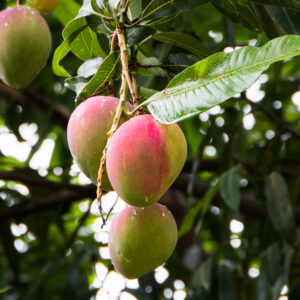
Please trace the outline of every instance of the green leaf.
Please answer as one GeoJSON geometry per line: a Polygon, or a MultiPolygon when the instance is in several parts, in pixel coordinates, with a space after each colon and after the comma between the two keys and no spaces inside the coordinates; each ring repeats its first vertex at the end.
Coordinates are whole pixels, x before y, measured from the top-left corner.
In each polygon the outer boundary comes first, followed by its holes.
{"type": "Polygon", "coordinates": [[[234,289],[233,276],[232,271],[234,267],[234,263],[231,261],[227,260],[223,260],[219,263],[218,270],[218,300],[230,300],[235,299],[234,293],[234,289]]]}
{"type": "Polygon", "coordinates": [[[69,53],[72,39],[72,37],[65,41],[55,50],[52,63],[52,67],[54,74],[56,74],[58,76],[67,77],[71,77],[71,76],[60,63],[63,58],[69,53]]]}
{"type": "Polygon", "coordinates": [[[95,57],[97,58],[93,58],[86,61],[78,68],[77,74],[80,78],[81,77],[87,78],[92,76],[96,73],[100,66],[103,62],[103,59],[99,57],[95,57]]]}
{"type": "Polygon", "coordinates": [[[206,291],[208,291],[210,290],[212,275],[212,258],[210,258],[203,263],[200,264],[200,265],[195,271],[193,274],[192,280],[191,284],[193,288],[202,288],[206,291]]]}
{"type": "Polygon", "coordinates": [[[147,19],[152,15],[158,11],[166,6],[174,3],[174,0],[152,0],[146,8],[145,8],[141,17],[139,20],[139,22],[143,21],[143,20],[147,19]]]}
{"type": "MultiPolygon", "coordinates": [[[[160,64],[158,59],[155,57],[146,57],[140,50],[137,55],[137,60],[141,65],[146,66],[153,66],[158,65],[160,64]]],[[[149,67],[151,68],[147,68],[147,71],[156,76],[159,76],[164,77],[167,75],[165,71],[161,68],[157,67],[149,67]]]]}
{"type": "Polygon", "coordinates": [[[257,79],[262,72],[271,64],[300,54],[300,36],[285,36],[275,39],[260,48],[249,46],[236,50],[230,53],[217,53],[193,65],[172,79],[165,90],[154,95],[142,104],[147,106],[150,112],[159,122],[167,124],[175,123],[195,115],[223,102],[250,87],[257,79]]]}
{"type": "Polygon", "coordinates": [[[86,85],[88,81],[87,79],[83,77],[77,76],[78,77],[67,78],[65,81],[65,86],[69,89],[75,92],[76,94],[76,98],[78,98],[81,92],[86,85]]]}
{"type": "Polygon", "coordinates": [[[130,0],[128,8],[128,17],[130,21],[132,21],[139,17],[141,15],[142,11],[142,1],[140,0],[130,0]]]}
{"type": "Polygon", "coordinates": [[[277,278],[281,275],[282,271],[281,262],[281,256],[280,252],[279,245],[278,243],[275,243],[269,247],[264,251],[262,252],[260,256],[261,262],[261,268],[266,275],[268,280],[272,285],[276,282],[277,278]]]}
{"type": "Polygon", "coordinates": [[[82,90],[79,96],[81,98],[83,98],[94,94],[97,93],[104,84],[111,79],[118,76],[120,72],[120,68],[118,67],[119,57],[120,59],[120,54],[116,52],[114,52],[105,58],[95,75],[92,78],[85,86],[82,90]]]}
{"type": "Polygon", "coordinates": [[[195,38],[187,34],[176,32],[166,32],[164,33],[160,33],[153,35],[153,38],[162,42],[170,43],[185,49],[194,54],[199,58],[204,58],[213,53],[210,49],[208,49],[205,45],[195,38]]]}
{"type": "Polygon", "coordinates": [[[229,207],[236,211],[238,211],[240,203],[240,183],[239,185],[240,180],[239,171],[241,166],[239,165],[234,167],[233,167],[227,171],[221,176],[220,181],[220,193],[223,200],[229,207]]]}
{"type": "Polygon", "coordinates": [[[75,18],[80,8],[80,5],[73,0],[60,0],[60,2],[58,6],[53,13],[60,22],[64,25],[65,25],[69,22],[74,18],[75,18]]]}
{"type": "Polygon", "coordinates": [[[182,14],[181,10],[180,12],[177,12],[169,16],[164,17],[145,24],[143,24],[143,26],[150,27],[158,31],[166,31],[170,30],[176,19],[178,17],[182,14]]]}
{"type": "Polygon", "coordinates": [[[295,10],[300,10],[300,2],[297,0],[251,0],[249,1],[264,5],[269,5],[278,6],[286,8],[297,9],[295,10]]]}
{"type": "Polygon", "coordinates": [[[296,11],[280,7],[270,6],[269,5],[266,9],[269,14],[274,21],[281,30],[281,32],[285,33],[286,34],[299,34],[300,32],[300,28],[299,11],[296,11]]]}
{"type": "Polygon", "coordinates": [[[293,210],[290,202],[288,190],[287,186],[283,178],[279,173],[274,172],[268,177],[265,188],[266,202],[267,211],[274,227],[282,236],[285,239],[290,243],[294,242],[296,238],[296,225],[293,210]]]}
{"type": "Polygon", "coordinates": [[[0,288],[0,294],[5,293],[13,288],[11,287],[13,286],[6,286],[8,287],[0,288]]]}
{"type": "Polygon", "coordinates": [[[179,231],[178,236],[179,238],[190,231],[193,226],[195,221],[198,214],[202,211],[201,216],[202,221],[204,219],[203,218],[211,202],[215,195],[218,191],[220,187],[219,183],[217,183],[209,189],[209,190],[205,195],[194,207],[190,208],[186,216],[185,217],[181,227],[179,231]]]}
{"type": "Polygon", "coordinates": [[[256,20],[255,14],[249,5],[245,0],[236,1],[228,0],[221,0],[223,1],[215,0],[211,0],[212,3],[221,13],[232,21],[237,23],[241,23],[246,27],[252,30],[256,30],[257,31],[260,26],[259,25],[256,20]]]}

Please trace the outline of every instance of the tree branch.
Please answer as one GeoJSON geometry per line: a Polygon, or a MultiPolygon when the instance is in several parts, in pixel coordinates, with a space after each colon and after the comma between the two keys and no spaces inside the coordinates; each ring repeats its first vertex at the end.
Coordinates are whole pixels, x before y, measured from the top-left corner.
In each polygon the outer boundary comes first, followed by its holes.
{"type": "Polygon", "coordinates": [[[35,185],[41,187],[45,187],[57,190],[62,189],[70,191],[74,191],[84,193],[92,193],[96,191],[96,188],[94,184],[86,185],[80,185],[70,184],[69,182],[63,181],[55,182],[57,181],[48,180],[42,177],[30,175],[14,170],[16,171],[4,171],[0,172],[0,179],[5,180],[17,181],[21,182],[26,185],[35,185]]]}
{"type": "Polygon", "coordinates": [[[0,222],[10,218],[23,217],[34,213],[51,209],[57,209],[58,206],[62,204],[73,203],[71,202],[79,201],[85,198],[89,198],[93,199],[95,196],[95,191],[89,193],[76,191],[70,192],[61,192],[60,192],[48,197],[39,199],[38,201],[32,201],[12,206],[0,212],[0,222]]]}
{"type": "Polygon", "coordinates": [[[10,87],[6,85],[0,81],[0,95],[3,95],[7,100],[9,99],[13,100],[22,105],[26,102],[30,102],[44,112],[48,112],[52,110],[51,120],[56,123],[60,125],[64,128],[68,127],[67,126],[70,113],[64,106],[58,104],[54,105],[48,98],[40,94],[31,91],[26,89],[21,92],[10,87]]]}

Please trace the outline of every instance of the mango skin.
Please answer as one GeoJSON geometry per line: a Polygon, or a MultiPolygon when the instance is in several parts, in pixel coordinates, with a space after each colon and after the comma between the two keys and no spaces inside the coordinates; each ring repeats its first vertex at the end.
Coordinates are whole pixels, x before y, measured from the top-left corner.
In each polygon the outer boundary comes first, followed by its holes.
{"type": "Polygon", "coordinates": [[[38,13],[27,7],[23,6],[17,6],[0,11],[0,79],[4,81],[7,85],[17,88],[21,88],[26,86],[35,78],[45,65],[50,54],[51,48],[51,34],[48,26],[46,22],[38,13]]]}
{"type": "MultiPolygon", "coordinates": [[[[100,165],[100,161],[107,141],[107,133],[111,128],[115,114],[119,101],[117,98],[105,96],[96,96],[88,99],[79,105],[72,113],[67,126],[67,136],[70,152],[84,174],[91,179],[92,182],[97,185],[98,170],[100,165]]],[[[102,188],[107,191],[112,190],[112,188],[106,173],[104,173],[102,185],[102,188]]],[[[129,118],[122,116],[119,124],[123,123],[129,118]]],[[[126,107],[130,110],[134,108],[129,103],[126,107]]]]}
{"type": "Polygon", "coordinates": [[[59,4],[60,0],[28,0],[29,3],[37,9],[40,13],[44,14],[48,14],[53,12],[59,4]]]}
{"type": "Polygon", "coordinates": [[[109,232],[108,243],[111,259],[114,266],[117,271],[129,279],[137,278],[153,270],[165,262],[170,256],[174,250],[177,242],[178,235],[176,223],[172,214],[166,207],[157,203],[150,207],[140,208],[129,206],[114,217],[109,232]]]}
{"type": "Polygon", "coordinates": [[[123,124],[115,133],[108,148],[106,165],[109,179],[114,189],[122,199],[130,205],[138,207],[144,207],[152,205],[164,194],[179,175],[185,163],[187,154],[187,145],[185,137],[180,128],[177,124],[165,125],[159,123],[149,114],[135,117],[123,124]]]}

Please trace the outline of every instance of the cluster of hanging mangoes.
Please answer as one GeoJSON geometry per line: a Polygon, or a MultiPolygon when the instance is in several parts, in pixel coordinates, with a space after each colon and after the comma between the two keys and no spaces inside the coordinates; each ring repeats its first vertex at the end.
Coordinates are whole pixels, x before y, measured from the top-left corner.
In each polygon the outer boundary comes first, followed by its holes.
{"type": "Polygon", "coordinates": [[[26,6],[20,5],[2,10],[0,14],[0,79],[8,85],[17,88],[22,88],[26,86],[35,78],[45,65],[50,54],[52,41],[50,31],[46,22],[38,12],[43,13],[50,13],[57,7],[59,0],[46,1],[44,0],[30,0],[29,2],[36,10],[30,8],[26,6]]]}
{"type": "MultiPolygon", "coordinates": [[[[122,117],[120,121],[121,125],[114,134],[108,146],[107,152],[106,167],[107,172],[104,176],[103,187],[106,191],[114,189],[117,193],[129,206],[114,217],[109,232],[109,249],[111,258],[116,270],[128,278],[137,278],[153,270],[167,260],[174,250],[177,240],[177,228],[174,218],[168,209],[163,205],[156,203],[175,180],[182,169],[186,159],[187,151],[187,146],[185,138],[179,126],[175,124],[171,125],[163,125],[158,122],[149,114],[135,116],[129,119],[122,117]]],[[[90,98],[79,105],[73,112],[69,121],[67,131],[69,147],[73,156],[84,173],[96,184],[100,160],[107,141],[107,135],[112,125],[119,99],[105,96],[96,96],[90,98]]],[[[130,111],[133,107],[127,103],[127,107],[130,111]]]]}

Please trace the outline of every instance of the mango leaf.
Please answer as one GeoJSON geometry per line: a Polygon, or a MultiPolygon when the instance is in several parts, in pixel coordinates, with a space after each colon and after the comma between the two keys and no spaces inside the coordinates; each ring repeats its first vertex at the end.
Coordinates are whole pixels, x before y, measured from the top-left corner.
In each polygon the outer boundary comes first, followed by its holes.
{"type": "Polygon", "coordinates": [[[103,62],[103,59],[99,57],[95,57],[97,58],[93,58],[86,61],[78,68],[77,73],[78,76],[81,77],[87,78],[92,76],[96,73],[100,66],[103,62]]]}
{"type": "MultiPolygon", "coordinates": [[[[146,57],[140,50],[137,55],[137,60],[141,65],[148,66],[150,65],[151,66],[159,65],[159,60],[155,57],[146,57]]],[[[164,77],[167,75],[165,70],[161,69],[163,68],[155,67],[149,67],[151,68],[147,68],[147,71],[156,76],[159,76],[164,77]]]]}
{"type": "Polygon", "coordinates": [[[241,166],[239,165],[230,169],[223,174],[220,179],[220,193],[223,200],[229,207],[236,211],[238,211],[240,203],[240,183],[239,185],[240,180],[239,171],[241,166]]]}
{"type": "Polygon", "coordinates": [[[261,268],[266,275],[269,282],[273,285],[276,281],[278,277],[282,274],[281,257],[279,246],[278,242],[270,246],[264,251],[260,254],[261,266],[261,268]]]}
{"type": "Polygon", "coordinates": [[[72,40],[70,47],[70,50],[79,58],[84,61],[93,57],[93,50],[92,48],[93,44],[93,40],[96,40],[96,35],[89,26],[87,22],[86,17],[93,15],[98,15],[93,9],[91,5],[90,0],[85,0],[76,17],[71,21],[67,24],[63,31],[63,36],[65,40],[76,33],[76,35],[72,40]]]}
{"type": "Polygon", "coordinates": [[[193,274],[191,284],[193,288],[202,288],[206,291],[209,291],[210,289],[212,277],[212,258],[210,258],[205,261],[205,262],[200,264],[200,265],[195,271],[193,274]]]}
{"type": "Polygon", "coordinates": [[[275,21],[277,25],[281,30],[282,33],[289,34],[299,34],[300,32],[300,27],[299,12],[297,11],[275,6],[268,6],[266,9],[269,14],[274,21],[275,21]]]}
{"type": "Polygon", "coordinates": [[[146,27],[151,27],[156,30],[159,31],[166,31],[170,30],[176,19],[178,17],[183,13],[181,12],[177,12],[173,14],[172,15],[161,18],[157,20],[155,20],[145,24],[142,25],[146,27]]]}
{"type": "Polygon", "coordinates": [[[268,178],[266,183],[265,190],[266,200],[267,198],[266,205],[268,214],[275,229],[281,234],[284,239],[290,243],[294,242],[296,238],[296,225],[293,210],[290,202],[288,190],[286,183],[280,174],[273,172],[268,178]]]}
{"type": "Polygon", "coordinates": [[[204,58],[213,53],[210,49],[208,49],[205,45],[195,38],[187,34],[176,32],[166,32],[164,33],[160,33],[153,35],[153,38],[162,42],[165,42],[173,44],[187,50],[192,53],[196,55],[199,58],[204,58]]]}
{"type": "Polygon", "coordinates": [[[76,77],[68,78],[65,80],[65,87],[66,87],[71,90],[75,92],[76,94],[76,98],[78,98],[81,92],[88,82],[88,81],[86,78],[79,76],[76,77]]]}
{"type": "Polygon", "coordinates": [[[246,27],[252,30],[258,30],[259,26],[259,24],[257,24],[255,15],[253,11],[246,1],[244,0],[237,1],[225,0],[220,1],[218,0],[211,0],[211,3],[225,16],[234,22],[239,23],[241,23],[246,27]]]}
{"type": "Polygon", "coordinates": [[[175,0],[174,6],[173,6],[176,11],[181,10],[188,10],[196,8],[201,6],[209,2],[209,0],[175,0]]]}
{"type": "Polygon", "coordinates": [[[152,15],[156,13],[158,11],[166,6],[174,3],[174,0],[152,0],[149,4],[144,10],[140,19],[139,18],[139,22],[140,22],[147,19],[152,15]]]}
{"type": "Polygon", "coordinates": [[[279,6],[284,8],[288,8],[298,10],[300,10],[300,2],[297,0],[251,0],[249,1],[264,5],[268,5],[279,6]]]}
{"type": "Polygon", "coordinates": [[[94,94],[97,93],[104,84],[111,79],[114,78],[118,77],[120,73],[120,68],[118,64],[119,62],[120,55],[118,52],[114,52],[105,58],[95,75],[92,78],[85,86],[82,90],[79,95],[79,98],[83,98],[94,94]]]}
{"type": "Polygon", "coordinates": [[[219,104],[250,87],[257,79],[264,70],[271,64],[300,54],[300,37],[287,35],[273,40],[260,48],[249,46],[236,50],[230,53],[217,53],[193,65],[172,79],[165,90],[154,95],[141,105],[147,105],[150,112],[159,122],[167,124],[175,123],[188,118],[219,104]]]}
{"type": "Polygon", "coordinates": [[[80,5],[73,0],[60,0],[60,2],[58,6],[53,13],[54,13],[55,17],[64,25],[65,25],[69,22],[74,18],[75,18],[80,8],[80,5]]]}
{"type": "Polygon", "coordinates": [[[209,190],[205,195],[194,207],[190,208],[186,216],[185,217],[181,227],[179,231],[178,236],[179,238],[190,231],[192,228],[196,219],[197,215],[202,211],[201,216],[201,220],[203,220],[205,214],[211,202],[215,195],[218,191],[220,187],[220,183],[217,183],[209,189],[209,190]]]}
{"type": "Polygon", "coordinates": [[[71,76],[67,71],[60,63],[63,58],[69,53],[72,39],[74,38],[72,37],[65,41],[55,50],[52,63],[52,67],[54,74],[56,74],[58,76],[67,77],[71,77],[71,76]]]}
{"type": "Polygon", "coordinates": [[[132,0],[129,2],[128,11],[129,12],[127,12],[129,20],[132,21],[140,16],[142,12],[142,1],[140,0],[132,0]]]}

